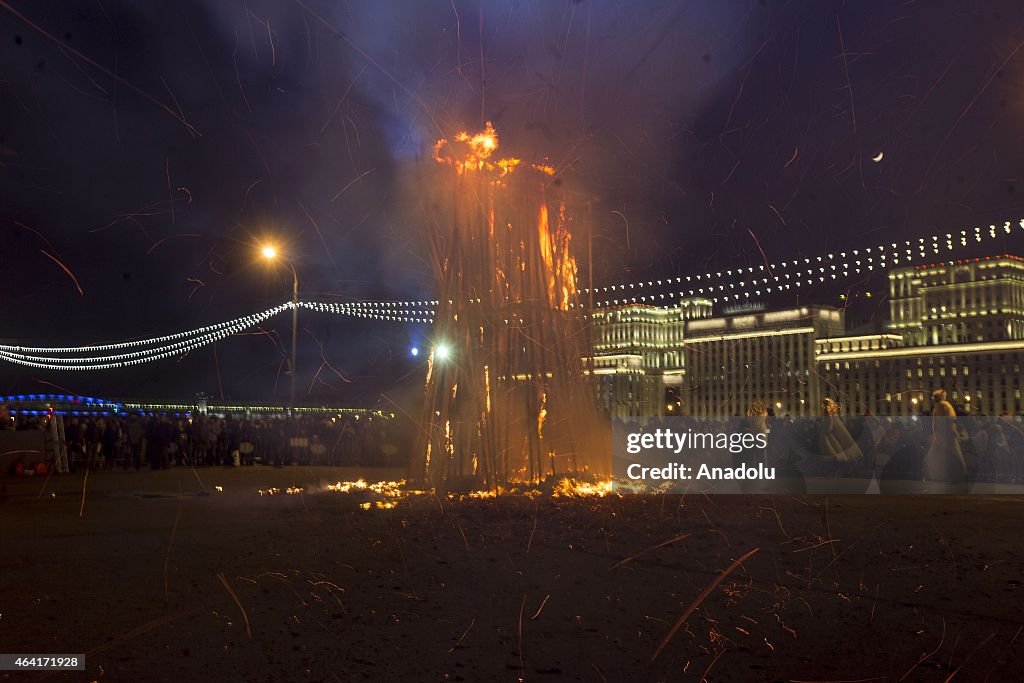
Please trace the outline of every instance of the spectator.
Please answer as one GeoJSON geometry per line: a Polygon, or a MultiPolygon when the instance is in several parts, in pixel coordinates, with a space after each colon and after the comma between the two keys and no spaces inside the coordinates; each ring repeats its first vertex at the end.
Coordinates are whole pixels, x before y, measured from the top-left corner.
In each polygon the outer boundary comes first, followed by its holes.
{"type": "Polygon", "coordinates": [[[933,407],[931,423],[931,443],[924,460],[924,478],[930,481],[942,482],[958,489],[966,484],[966,466],[960,444],[960,436],[956,426],[956,414],[951,404],[946,400],[947,396],[943,389],[936,389],[932,395],[933,407]]]}

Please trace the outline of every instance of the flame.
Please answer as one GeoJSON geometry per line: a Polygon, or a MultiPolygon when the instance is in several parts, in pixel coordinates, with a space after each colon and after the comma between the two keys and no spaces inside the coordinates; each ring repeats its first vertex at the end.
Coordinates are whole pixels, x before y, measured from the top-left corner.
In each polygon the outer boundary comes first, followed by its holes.
{"type": "Polygon", "coordinates": [[[560,290],[559,308],[564,311],[569,309],[570,302],[577,294],[577,264],[575,258],[571,256],[570,247],[572,236],[566,226],[568,222],[565,205],[563,203],[559,209],[559,226],[556,235],[556,244],[558,248],[558,270],[560,290]]]}
{"type": "MultiPolygon", "coordinates": [[[[261,496],[271,496],[279,494],[282,491],[276,487],[270,487],[266,489],[259,489],[257,493],[261,496]]],[[[290,486],[285,489],[285,493],[289,495],[297,495],[303,493],[304,489],[303,487],[294,487],[290,486]]],[[[222,492],[222,487],[218,486],[217,489],[222,492]]]]}
{"type": "Polygon", "coordinates": [[[489,366],[484,365],[485,405],[485,409],[487,413],[491,413],[491,396],[490,379],[489,366]]]}
{"type": "Polygon", "coordinates": [[[368,491],[387,498],[396,498],[421,492],[415,491],[411,491],[404,488],[406,480],[394,481],[385,481],[369,483],[362,479],[352,481],[338,482],[327,486],[328,491],[344,493],[349,493],[357,491],[368,491]]]}
{"type": "Polygon", "coordinates": [[[494,198],[493,193],[489,199],[488,224],[488,228],[489,236],[493,241],[494,235],[495,215],[494,198]]]}
{"type": "Polygon", "coordinates": [[[478,499],[488,499],[495,498],[499,495],[499,491],[493,490],[480,490],[476,491],[472,491],[456,495],[457,494],[448,494],[448,497],[451,501],[457,498],[478,499]]]}
{"type": "Polygon", "coordinates": [[[486,160],[499,147],[499,142],[497,134],[492,123],[489,121],[485,123],[485,130],[472,136],[465,132],[458,133],[455,137],[456,141],[467,143],[469,145],[471,154],[481,160],[486,160]]]}
{"type": "MultiPolygon", "coordinates": [[[[405,480],[395,481],[385,481],[369,483],[362,479],[340,482],[327,485],[327,490],[339,493],[373,495],[378,499],[360,502],[359,507],[364,510],[395,508],[399,501],[409,497],[433,495],[437,492],[407,489],[405,480]]],[[[611,479],[591,482],[578,480],[564,476],[552,487],[550,495],[554,498],[577,498],[618,496],[624,492],[641,492],[643,488],[630,487],[634,482],[615,481],[611,479]]],[[[521,482],[515,486],[447,494],[448,500],[463,499],[486,500],[508,495],[522,495],[532,499],[544,495],[544,487],[538,482],[521,482]]],[[[280,493],[280,488],[261,489],[261,495],[274,495],[280,493]]],[[[286,490],[294,494],[303,492],[300,486],[286,490]]]]}
{"type": "Polygon", "coordinates": [[[555,306],[555,257],[553,247],[553,242],[548,219],[548,211],[546,203],[541,203],[538,219],[539,245],[544,269],[550,305],[555,306]]]}
{"type": "Polygon", "coordinates": [[[537,430],[538,438],[543,438],[543,428],[548,412],[546,408],[547,402],[547,396],[546,392],[543,392],[541,398],[541,404],[538,412],[537,425],[537,430]]]}
{"type": "Polygon", "coordinates": [[[449,460],[453,458],[455,453],[453,436],[454,436],[450,420],[446,420],[445,425],[444,445],[444,449],[449,458],[449,460]]]}
{"type": "Polygon", "coordinates": [[[359,507],[363,510],[369,510],[374,507],[378,509],[394,509],[398,504],[394,501],[377,501],[373,503],[369,502],[361,503],[359,507]]]}
{"type": "Polygon", "coordinates": [[[499,146],[499,138],[492,123],[487,121],[484,130],[471,135],[465,130],[454,135],[454,142],[462,143],[467,149],[461,158],[446,156],[443,149],[451,144],[444,138],[438,140],[433,147],[433,157],[436,162],[455,167],[459,175],[467,172],[485,170],[494,172],[500,177],[512,172],[520,165],[521,161],[515,158],[490,159],[499,146]]]}
{"type": "Polygon", "coordinates": [[[570,252],[571,234],[566,226],[568,222],[564,204],[559,207],[558,225],[554,233],[552,233],[547,205],[541,204],[538,220],[539,244],[544,267],[550,305],[557,310],[569,311],[571,301],[577,295],[577,262],[570,252]]]}
{"type": "Polygon", "coordinates": [[[562,478],[555,487],[552,493],[552,497],[587,497],[591,496],[602,497],[609,495],[617,495],[615,483],[612,479],[592,483],[579,481],[568,478],[562,478]]]}

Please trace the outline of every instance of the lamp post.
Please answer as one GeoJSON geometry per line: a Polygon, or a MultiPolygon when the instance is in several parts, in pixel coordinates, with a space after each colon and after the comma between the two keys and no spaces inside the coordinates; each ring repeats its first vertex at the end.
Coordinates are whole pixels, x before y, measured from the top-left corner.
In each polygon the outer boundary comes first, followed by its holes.
{"type": "MultiPolygon", "coordinates": [[[[298,294],[298,281],[297,272],[292,262],[287,259],[282,259],[291,269],[293,276],[292,299],[292,322],[291,339],[290,376],[289,411],[294,415],[295,403],[295,386],[297,370],[297,326],[298,294]]],[[[269,261],[276,261],[280,256],[277,248],[272,245],[264,245],[261,251],[263,257],[269,261]]]]}

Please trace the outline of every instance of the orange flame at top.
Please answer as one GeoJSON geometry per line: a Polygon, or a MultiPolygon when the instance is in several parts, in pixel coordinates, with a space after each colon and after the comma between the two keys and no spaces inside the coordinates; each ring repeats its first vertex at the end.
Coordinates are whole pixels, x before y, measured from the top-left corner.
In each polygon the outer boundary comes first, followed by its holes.
{"type": "Polygon", "coordinates": [[[499,142],[497,134],[491,122],[486,122],[484,131],[471,136],[465,132],[458,133],[455,137],[456,141],[467,143],[470,147],[471,155],[480,160],[486,160],[498,148],[499,142]]]}
{"type": "Polygon", "coordinates": [[[462,158],[456,158],[443,154],[444,148],[450,144],[448,140],[443,138],[437,141],[434,146],[433,159],[439,163],[454,166],[460,174],[469,171],[479,171],[483,170],[494,171],[501,175],[505,175],[515,169],[520,163],[519,159],[507,158],[491,160],[492,156],[499,147],[499,138],[492,123],[488,121],[483,131],[471,135],[464,131],[455,135],[454,141],[464,144],[468,148],[462,158]]]}
{"type": "MultiPolygon", "coordinates": [[[[557,215],[549,216],[547,204],[542,202],[537,220],[541,264],[549,302],[553,309],[568,311],[577,295],[577,264],[570,251],[571,233],[569,229],[569,220],[564,204],[558,207],[557,215]]],[[[500,146],[500,139],[491,122],[487,122],[483,130],[473,134],[463,131],[456,134],[451,142],[443,138],[437,141],[433,149],[433,158],[437,163],[453,167],[460,176],[470,172],[489,172],[500,178],[510,174],[523,163],[518,158],[498,158],[495,154],[500,146]]],[[[526,164],[532,170],[548,176],[556,176],[556,167],[541,163],[526,164]]],[[[487,210],[488,235],[493,238],[495,226],[493,197],[487,210]]],[[[526,261],[519,260],[519,270],[526,271],[526,261]]],[[[499,266],[497,272],[503,277],[499,266]]]]}

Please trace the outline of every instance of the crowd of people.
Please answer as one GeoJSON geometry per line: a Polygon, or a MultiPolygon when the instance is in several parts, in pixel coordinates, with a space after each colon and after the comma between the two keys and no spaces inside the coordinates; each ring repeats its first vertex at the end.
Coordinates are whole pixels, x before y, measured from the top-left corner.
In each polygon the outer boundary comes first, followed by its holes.
{"type": "Polygon", "coordinates": [[[929,415],[898,418],[826,415],[819,419],[794,421],[783,418],[769,418],[770,437],[765,459],[784,465],[798,465],[804,473],[826,476],[844,476],[869,480],[875,478],[881,483],[897,481],[927,481],[961,485],[976,482],[1024,484],[1024,421],[1011,416],[953,415],[940,406],[944,400],[935,400],[940,410],[929,415]]]}
{"type": "MultiPolygon", "coordinates": [[[[264,465],[397,466],[405,464],[414,446],[414,434],[398,420],[373,413],[341,413],[333,416],[249,417],[202,415],[2,415],[0,429],[37,430],[46,432],[64,456],[67,469],[164,469],[170,466],[264,465]]],[[[775,415],[766,401],[756,401],[730,428],[767,434],[767,447],[734,454],[734,465],[763,462],[793,474],[889,481],[940,481],[959,485],[972,482],[1024,483],[1024,422],[1021,417],[968,415],[952,407],[942,389],[934,391],[930,411],[908,417],[840,416],[840,407],[833,399],[823,399],[820,418],[798,418],[775,415]]]]}
{"type": "Polygon", "coordinates": [[[65,416],[46,415],[40,416],[19,415],[8,425],[16,429],[61,432],[69,470],[84,469],[143,468],[164,469],[170,466],[264,465],[353,465],[386,466],[400,465],[409,452],[408,435],[399,430],[396,420],[373,413],[343,413],[335,416],[258,417],[241,419],[231,416],[117,415],[65,416]],[[62,429],[55,430],[52,420],[60,420],[62,429]]]}

